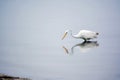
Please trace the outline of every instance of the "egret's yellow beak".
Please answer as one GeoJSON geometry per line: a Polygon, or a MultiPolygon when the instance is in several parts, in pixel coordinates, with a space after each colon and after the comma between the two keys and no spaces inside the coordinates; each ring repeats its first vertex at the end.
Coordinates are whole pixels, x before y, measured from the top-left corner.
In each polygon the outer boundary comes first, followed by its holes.
{"type": "Polygon", "coordinates": [[[67,33],[68,32],[65,32],[63,38],[62,36],[62,40],[66,37],[67,33]]]}

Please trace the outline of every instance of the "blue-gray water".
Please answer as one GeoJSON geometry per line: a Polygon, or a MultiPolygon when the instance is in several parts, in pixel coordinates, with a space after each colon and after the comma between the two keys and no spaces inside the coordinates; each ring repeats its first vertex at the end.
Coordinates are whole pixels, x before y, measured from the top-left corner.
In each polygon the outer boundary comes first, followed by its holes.
{"type": "Polygon", "coordinates": [[[120,1],[118,0],[1,0],[0,3],[0,73],[14,76],[25,77],[29,78],[33,80],[120,80],[120,47],[119,43],[120,39],[120,1]],[[97,39],[92,40],[97,42],[82,44],[83,40],[79,39],[74,39],[69,35],[63,40],[61,40],[63,34],[66,29],[71,29],[74,35],[82,29],[86,29],[96,31],[100,33],[97,39]],[[79,44],[77,47],[73,45],[79,44]],[[73,50],[73,54],[72,52],[71,48],[73,50]]]}

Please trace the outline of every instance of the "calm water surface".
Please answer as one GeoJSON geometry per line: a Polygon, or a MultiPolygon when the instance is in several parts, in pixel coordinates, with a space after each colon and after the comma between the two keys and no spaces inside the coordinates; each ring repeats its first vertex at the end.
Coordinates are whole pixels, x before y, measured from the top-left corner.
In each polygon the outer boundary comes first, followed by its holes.
{"type": "Polygon", "coordinates": [[[87,0],[76,0],[70,1],[66,0],[54,1],[46,1],[42,0],[36,1],[17,1],[11,0],[13,1],[0,1],[0,29],[0,73],[3,73],[9,75],[29,78],[33,80],[120,80],[120,44],[119,46],[120,37],[119,39],[120,34],[119,30],[120,22],[119,24],[120,18],[120,12],[119,8],[120,8],[118,0],[98,0],[91,2],[87,0]],[[100,34],[97,39],[95,39],[89,42],[84,43],[82,39],[74,39],[69,35],[63,40],[61,40],[63,34],[66,29],[70,29],[73,30],[73,34],[76,34],[81,29],[87,29],[99,32],[100,34]]]}

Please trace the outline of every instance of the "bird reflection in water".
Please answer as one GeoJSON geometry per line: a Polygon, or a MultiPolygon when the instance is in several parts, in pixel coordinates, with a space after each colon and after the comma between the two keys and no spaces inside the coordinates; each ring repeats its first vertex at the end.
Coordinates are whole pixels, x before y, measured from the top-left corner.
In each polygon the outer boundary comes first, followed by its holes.
{"type": "Polygon", "coordinates": [[[71,46],[70,52],[64,45],[63,48],[67,54],[73,54],[74,52],[74,48],[76,47],[80,47],[80,51],[83,53],[87,52],[91,49],[99,46],[100,45],[96,42],[98,41],[84,41],[84,42],[77,44],[72,47],[71,46]]]}

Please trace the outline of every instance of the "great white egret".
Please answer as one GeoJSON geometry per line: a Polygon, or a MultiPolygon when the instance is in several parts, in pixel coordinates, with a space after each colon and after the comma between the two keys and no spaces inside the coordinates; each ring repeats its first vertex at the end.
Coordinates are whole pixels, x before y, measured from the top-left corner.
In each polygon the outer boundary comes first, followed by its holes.
{"type": "Polygon", "coordinates": [[[80,39],[78,38],[80,38],[84,40],[85,41],[95,38],[97,38],[97,35],[100,33],[96,32],[87,30],[80,30],[78,34],[74,35],[72,35],[72,30],[68,30],[70,29],[66,30],[62,38],[62,40],[65,38],[68,33],[69,32],[70,32],[72,37],[80,39]]]}

